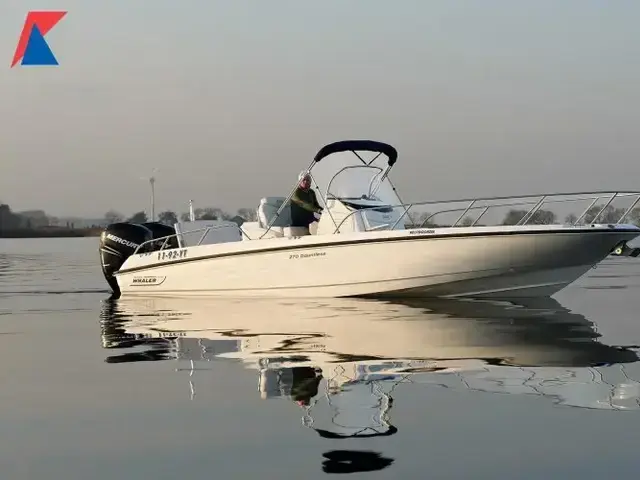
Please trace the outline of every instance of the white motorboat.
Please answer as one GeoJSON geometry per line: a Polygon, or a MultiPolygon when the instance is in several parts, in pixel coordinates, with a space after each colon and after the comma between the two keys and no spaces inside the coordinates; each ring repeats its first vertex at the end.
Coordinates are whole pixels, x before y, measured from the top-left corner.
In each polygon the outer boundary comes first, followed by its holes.
{"type": "Polygon", "coordinates": [[[348,140],[325,145],[307,168],[323,211],[314,229],[305,230],[291,225],[291,200],[295,187],[287,197],[264,197],[258,205],[258,222],[194,220],[178,223],[173,227],[154,223],[140,224],[116,223],[107,227],[101,237],[100,253],[103,272],[115,295],[172,296],[353,297],[462,296],[499,298],[549,296],[569,285],[611,254],[628,254],[627,243],[640,235],[640,227],[623,223],[640,199],[640,192],[583,192],[403,203],[388,176],[398,157],[393,146],[371,140],[348,140]],[[572,223],[537,224],[544,205],[566,206],[578,202],[592,202],[572,223]],[[493,210],[524,208],[522,217],[513,226],[489,221],[493,210]],[[631,202],[619,219],[597,223],[616,200],[631,202]],[[448,215],[454,215],[455,221],[429,225],[448,215]],[[425,218],[425,209],[437,210],[425,218]],[[422,211],[422,223],[415,221],[422,211]]]}

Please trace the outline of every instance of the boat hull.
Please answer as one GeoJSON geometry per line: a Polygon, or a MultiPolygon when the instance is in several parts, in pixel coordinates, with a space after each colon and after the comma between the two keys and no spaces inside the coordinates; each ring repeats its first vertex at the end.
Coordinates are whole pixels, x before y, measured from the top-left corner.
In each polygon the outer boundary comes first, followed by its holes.
{"type": "Polygon", "coordinates": [[[376,235],[360,236],[350,242],[350,237],[333,236],[329,239],[323,236],[241,242],[237,244],[190,246],[187,258],[167,263],[148,262],[121,272],[116,276],[122,296],[230,296],[307,298],[330,297],[443,297],[452,296],[493,297],[501,298],[550,296],[572,283],[609,255],[612,249],[622,241],[630,241],[639,234],[640,230],[608,229],[533,229],[480,231],[472,234],[431,231],[413,235],[409,232],[381,232],[376,235]]]}

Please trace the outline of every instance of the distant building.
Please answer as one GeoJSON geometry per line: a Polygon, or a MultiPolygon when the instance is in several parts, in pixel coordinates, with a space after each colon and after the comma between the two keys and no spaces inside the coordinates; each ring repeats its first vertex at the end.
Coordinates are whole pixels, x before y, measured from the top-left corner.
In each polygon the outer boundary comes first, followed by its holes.
{"type": "Polygon", "coordinates": [[[56,226],[64,227],[73,225],[74,228],[106,227],[109,223],[106,219],[102,218],[93,219],[91,218],[65,217],[56,218],[56,226]]]}
{"type": "Polygon", "coordinates": [[[44,211],[40,210],[31,210],[27,211],[17,212],[17,214],[23,217],[25,225],[22,227],[35,228],[40,228],[50,226],[50,220],[44,211]]]}

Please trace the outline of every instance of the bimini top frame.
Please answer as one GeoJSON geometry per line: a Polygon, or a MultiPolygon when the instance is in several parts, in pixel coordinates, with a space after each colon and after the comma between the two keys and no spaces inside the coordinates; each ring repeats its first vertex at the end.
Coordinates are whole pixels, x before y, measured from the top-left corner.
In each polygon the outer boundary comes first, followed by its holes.
{"type": "Polygon", "coordinates": [[[324,158],[330,155],[346,151],[350,151],[356,155],[366,166],[371,165],[377,159],[380,154],[384,154],[388,159],[388,166],[392,166],[396,163],[398,155],[397,150],[391,145],[381,142],[369,140],[344,140],[329,144],[320,149],[309,167],[309,171],[314,163],[318,163],[324,158]],[[356,151],[363,151],[378,152],[378,155],[368,162],[358,155],[356,151]]]}
{"type": "MultiPolygon", "coordinates": [[[[320,191],[320,187],[312,175],[313,166],[328,156],[338,153],[350,151],[362,162],[361,167],[369,167],[377,160],[380,155],[385,155],[387,158],[387,167],[384,172],[380,181],[382,181],[386,178],[391,167],[397,162],[398,154],[397,150],[392,146],[386,143],[372,140],[342,140],[326,145],[319,150],[307,168],[304,172],[309,174],[313,185],[320,191]],[[365,151],[379,153],[369,161],[364,159],[356,152],[365,151]]],[[[281,213],[283,209],[287,207],[298,186],[298,182],[296,182],[286,199],[278,209],[276,213],[270,221],[265,231],[259,238],[263,238],[271,228],[281,213]]],[[[327,186],[327,190],[324,196],[320,192],[323,202],[326,204],[328,193],[328,189],[332,181],[339,173],[348,168],[354,168],[354,166],[348,166],[341,169],[333,175],[327,186]]],[[[337,223],[329,211],[326,211],[331,217],[337,230],[339,227],[337,223]]]]}

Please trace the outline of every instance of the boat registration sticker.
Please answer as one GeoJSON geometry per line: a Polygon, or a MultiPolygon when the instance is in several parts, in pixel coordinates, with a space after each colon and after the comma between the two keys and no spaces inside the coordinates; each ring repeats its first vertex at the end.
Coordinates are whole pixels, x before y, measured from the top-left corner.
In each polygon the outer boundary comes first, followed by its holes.
{"type": "Polygon", "coordinates": [[[145,333],[135,334],[143,338],[165,338],[182,337],[186,337],[188,336],[186,332],[176,331],[172,331],[168,332],[145,333]]]}
{"type": "Polygon", "coordinates": [[[170,250],[163,250],[158,252],[157,257],[157,261],[166,260],[170,260],[186,258],[187,254],[187,249],[174,249],[170,250]]]}

